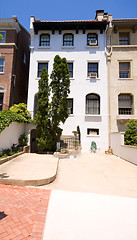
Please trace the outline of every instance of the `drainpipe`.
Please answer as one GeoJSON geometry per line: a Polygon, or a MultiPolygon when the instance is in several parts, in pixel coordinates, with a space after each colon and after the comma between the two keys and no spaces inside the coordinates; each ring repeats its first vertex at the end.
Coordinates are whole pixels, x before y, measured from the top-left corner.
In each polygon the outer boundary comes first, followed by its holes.
{"type": "Polygon", "coordinates": [[[108,126],[109,137],[108,142],[109,140],[109,149],[111,149],[111,138],[110,140],[111,132],[111,114],[110,99],[110,71],[111,61],[112,49],[111,36],[113,28],[112,23],[112,15],[110,14],[109,13],[108,18],[109,24],[106,30],[106,36],[108,31],[108,37],[110,38],[109,41],[110,41],[109,43],[110,49],[109,47],[109,51],[108,53],[107,44],[108,46],[107,41],[107,37],[106,40],[106,46],[105,51],[107,63],[107,69],[108,85],[108,115],[109,121],[108,119],[109,128],[108,126]]]}

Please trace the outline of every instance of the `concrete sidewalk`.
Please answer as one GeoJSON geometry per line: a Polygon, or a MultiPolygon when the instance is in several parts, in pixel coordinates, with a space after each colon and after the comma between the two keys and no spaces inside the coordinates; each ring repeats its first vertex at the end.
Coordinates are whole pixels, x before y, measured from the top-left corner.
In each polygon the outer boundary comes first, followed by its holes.
{"type": "Polygon", "coordinates": [[[137,240],[137,199],[135,198],[120,197],[104,195],[88,193],[70,192],[66,191],[52,190],[48,209],[43,239],[44,240],[92,240],[90,239],[97,240],[137,240]]]}
{"type": "Polygon", "coordinates": [[[50,182],[54,181],[56,177],[58,164],[58,159],[54,157],[52,156],[54,155],[40,154],[27,153],[17,157],[16,158],[5,163],[1,165],[0,166],[0,183],[3,184],[17,185],[24,186],[37,186],[50,183],[50,182]]]}

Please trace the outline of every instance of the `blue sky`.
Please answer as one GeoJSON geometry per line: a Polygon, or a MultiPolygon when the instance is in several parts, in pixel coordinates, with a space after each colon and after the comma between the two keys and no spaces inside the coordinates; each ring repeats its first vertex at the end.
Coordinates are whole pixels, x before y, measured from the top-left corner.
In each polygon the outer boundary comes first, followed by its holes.
{"type": "Polygon", "coordinates": [[[29,26],[30,16],[33,15],[41,20],[83,20],[94,19],[96,10],[104,8],[105,12],[112,13],[113,18],[137,18],[137,0],[93,0],[66,0],[68,1],[62,0],[21,0],[23,1],[17,0],[8,0],[6,1],[1,1],[0,8],[0,18],[10,18],[14,15],[16,15],[21,24],[29,31],[29,26]]]}

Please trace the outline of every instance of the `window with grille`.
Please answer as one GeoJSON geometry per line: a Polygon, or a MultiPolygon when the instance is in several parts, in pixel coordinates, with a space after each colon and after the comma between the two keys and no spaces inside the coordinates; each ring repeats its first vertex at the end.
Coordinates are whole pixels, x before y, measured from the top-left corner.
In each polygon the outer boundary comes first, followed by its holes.
{"type": "Polygon", "coordinates": [[[4,71],[4,58],[0,58],[0,73],[3,73],[4,71]]]}
{"type": "Polygon", "coordinates": [[[73,98],[69,98],[68,100],[67,98],[68,108],[68,114],[73,114],[73,98]]]}
{"type": "Polygon", "coordinates": [[[41,72],[44,67],[47,69],[48,72],[48,63],[38,63],[38,70],[37,77],[40,77],[41,72]]]}
{"type": "Polygon", "coordinates": [[[129,33],[127,32],[120,32],[119,35],[119,45],[129,45],[129,33]]]}
{"type": "Polygon", "coordinates": [[[98,45],[98,41],[97,34],[95,33],[89,33],[87,36],[87,45],[90,46],[94,45],[98,45]]]}
{"type": "Polygon", "coordinates": [[[74,38],[73,34],[64,34],[63,39],[63,46],[73,46],[74,44],[74,38]]]}
{"type": "Polygon", "coordinates": [[[5,43],[6,36],[6,32],[1,32],[0,30],[0,35],[2,35],[2,41],[1,39],[0,43],[5,43]]]}
{"type": "Polygon", "coordinates": [[[133,98],[130,94],[120,94],[118,97],[118,105],[119,115],[129,115],[133,114],[132,106],[133,98]]]}
{"type": "Polygon", "coordinates": [[[100,113],[100,96],[96,94],[88,94],[86,97],[86,114],[97,115],[101,114],[100,113]]]}
{"type": "Polygon", "coordinates": [[[88,63],[88,77],[98,77],[98,63],[88,63]]]}
{"type": "Polygon", "coordinates": [[[69,74],[70,78],[73,78],[73,63],[68,63],[69,70],[69,74]]]}
{"type": "Polygon", "coordinates": [[[130,71],[131,73],[130,68],[130,62],[119,62],[119,78],[130,78],[131,76],[130,71]]]}
{"type": "Polygon", "coordinates": [[[50,35],[48,34],[44,34],[40,35],[40,46],[50,46],[50,35]]]}

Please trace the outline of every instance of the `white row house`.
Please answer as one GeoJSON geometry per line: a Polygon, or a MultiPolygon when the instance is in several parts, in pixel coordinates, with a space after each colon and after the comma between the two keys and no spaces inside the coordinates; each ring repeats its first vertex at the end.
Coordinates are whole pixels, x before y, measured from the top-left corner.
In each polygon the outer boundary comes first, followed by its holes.
{"type": "Polygon", "coordinates": [[[61,125],[63,131],[62,135],[74,135],[71,133],[79,128],[80,132],[82,151],[86,152],[90,150],[91,142],[96,141],[98,151],[103,152],[109,148],[109,140],[108,95],[108,87],[107,64],[105,51],[106,47],[106,31],[108,24],[108,20],[109,16],[103,11],[97,11],[95,20],[71,21],[45,21],[35,20],[34,16],[31,16],[30,28],[31,36],[30,72],[29,79],[28,102],[28,109],[34,118],[36,107],[36,95],[38,91],[38,82],[42,68],[46,67],[50,76],[53,66],[54,57],[58,55],[66,58],[68,63],[71,83],[70,88],[70,94],[68,100],[68,106],[69,116],[65,123],[61,125]]]}

